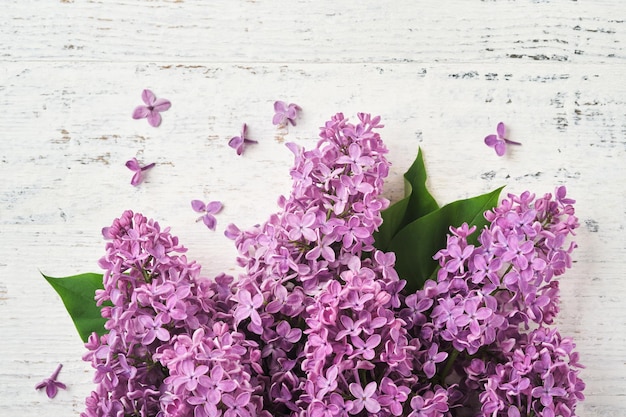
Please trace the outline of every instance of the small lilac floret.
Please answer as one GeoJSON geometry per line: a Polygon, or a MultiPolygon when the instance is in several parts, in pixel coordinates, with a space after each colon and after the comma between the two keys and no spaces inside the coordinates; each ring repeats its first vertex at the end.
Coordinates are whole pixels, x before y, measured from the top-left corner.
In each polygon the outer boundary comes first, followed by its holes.
{"type": "Polygon", "coordinates": [[[131,185],[136,186],[142,182],[143,178],[143,172],[154,167],[156,163],[151,163],[147,165],[143,166],[140,165],[136,158],[133,158],[125,163],[125,166],[132,171],[134,171],[134,175],[131,179],[131,185]]]}
{"type": "Polygon", "coordinates": [[[57,395],[59,389],[65,389],[67,388],[65,384],[57,380],[58,376],[63,365],[59,363],[57,367],[51,376],[38,383],[35,387],[35,389],[40,390],[45,388],[47,396],[52,399],[57,395]]]}
{"type": "Polygon", "coordinates": [[[254,144],[259,143],[255,140],[249,139],[247,137],[247,124],[244,123],[242,126],[242,130],[240,136],[232,137],[228,143],[228,145],[236,150],[237,155],[242,155],[244,150],[244,144],[254,144]]]}
{"type": "Polygon", "coordinates": [[[506,145],[521,145],[521,143],[511,140],[505,137],[505,126],[503,122],[499,122],[497,126],[497,134],[489,135],[485,137],[484,141],[487,146],[494,148],[498,156],[503,156],[506,151],[506,145]]]}
{"type": "Polygon", "coordinates": [[[293,103],[288,104],[283,101],[274,101],[274,108],[275,114],[272,121],[274,125],[285,126],[289,123],[294,126],[297,125],[295,121],[301,109],[299,106],[293,103]]]}
{"type": "Polygon", "coordinates": [[[350,410],[350,414],[358,414],[365,408],[370,413],[377,413],[380,411],[381,407],[376,397],[376,390],[377,386],[376,382],[370,382],[364,389],[359,383],[351,383],[349,386],[350,393],[356,398],[352,402],[352,409],[350,410]]]}
{"type": "Polygon", "coordinates": [[[137,106],[133,112],[132,119],[137,119],[146,118],[151,126],[157,127],[161,124],[162,118],[160,113],[168,110],[171,106],[171,101],[164,99],[157,99],[154,93],[148,89],[144,89],[142,93],[142,99],[145,105],[137,106]]]}
{"type": "Polygon", "coordinates": [[[216,201],[211,201],[205,204],[202,200],[192,200],[191,203],[192,209],[196,212],[204,214],[196,220],[198,221],[202,220],[205,225],[211,230],[215,230],[217,221],[214,215],[218,213],[222,210],[223,206],[222,202],[216,201]]]}

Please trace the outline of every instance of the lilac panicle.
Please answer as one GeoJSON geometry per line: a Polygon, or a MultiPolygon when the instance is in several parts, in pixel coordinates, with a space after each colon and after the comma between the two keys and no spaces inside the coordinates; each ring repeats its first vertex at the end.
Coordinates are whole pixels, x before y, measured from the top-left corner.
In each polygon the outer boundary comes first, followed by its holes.
{"type": "Polygon", "coordinates": [[[106,253],[99,263],[105,271],[103,279],[104,288],[96,293],[97,304],[101,305],[108,333],[100,337],[92,333],[86,345],[88,352],[83,356],[95,369],[96,388],[86,400],[86,409],[80,416],[91,417],[106,415],[169,416],[195,415],[200,417],[215,416],[218,410],[252,410],[259,405],[260,398],[250,398],[246,406],[230,402],[228,395],[238,398],[251,395],[254,389],[251,377],[254,358],[260,354],[255,343],[236,331],[232,318],[228,313],[232,306],[231,291],[232,277],[221,275],[212,280],[201,277],[199,265],[186,259],[185,250],[167,228],[162,230],[157,222],[127,210],[109,227],[102,229],[107,240],[106,253]]]}
{"type": "Polygon", "coordinates": [[[518,196],[510,194],[499,206],[484,214],[490,224],[479,233],[477,244],[470,244],[467,238],[477,231],[465,225],[457,228],[451,227],[446,246],[434,256],[440,266],[436,281],[427,281],[422,290],[406,298],[406,307],[401,316],[414,325],[411,333],[418,334],[423,346],[436,345],[454,357],[454,375],[445,372],[440,378],[449,383],[460,379],[457,407],[470,407],[479,399],[483,416],[517,416],[538,415],[571,417],[582,394],[584,384],[578,376],[580,365],[571,340],[560,336],[557,330],[549,328],[559,310],[558,277],[571,267],[571,254],[577,245],[567,240],[579,225],[573,209],[573,200],[566,198],[566,187],[557,187],[555,195],[547,194],[538,199],[528,191],[518,196]]]}
{"type": "Polygon", "coordinates": [[[384,180],[390,169],[384,155],[388,152],[376,130],[381,127],[380,118],[361,113],[357,124],[350,124],[342,114],[337,114],[322,127],[318,144],[314,149],[305,150],[294,144],[287,144],[296,157],[292,171],[293,185],[291,195],[278,199],[281,211],[271,216],[267,222],[246,232],[230,226],[227,235],[234,238],[240,253],[239,263],[247,269],[237,282],[235,300],[245,300],[233,310],[239,324],[238,329],[259,342],[262,348],[261,372],[255,375],[267,410],[273,415],[371,415],[397,415],[409,401],[409,387],[418,381],[411,373],[415,348],[407,336],[404,323],[393,311],[399,305],[398,294],[403,286],[393,268],[394,256],[374,250],[373,232],[383,223],[380,212],[390,204],[381,195],[384,180]]]}

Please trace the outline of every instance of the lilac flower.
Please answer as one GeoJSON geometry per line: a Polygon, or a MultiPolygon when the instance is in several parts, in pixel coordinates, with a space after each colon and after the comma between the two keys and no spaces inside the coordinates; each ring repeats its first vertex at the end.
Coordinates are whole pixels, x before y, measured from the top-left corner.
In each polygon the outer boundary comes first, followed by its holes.
{"type": "Polygon", "coordinates": [[[298,112],[302,110],[298,105],[291,103],[287,105],[284,101],[274,101],[274,108],[275,114],[272,121],[274,125],[279,125],[284,126],[290,123],[295,127],[295,120],[298,115],[298,112]]]}
{"type": "Polygon", "coordinates": [[[238,305],[234,313],[234,317],[237,324],[249,317],[254,325],[261,326],[261,319],[257,310],[263,303],[263,298],[262,294],[255,294],[253,297],[248,290],[243,289],[238,292],[237,297],[238,305]]]}
{"type": "Polygon", "coordinates": [[[542,405],[546,407],[549,407],[553,405],[553,397],[560,397],[566,395],[566,390],[560,387],[554,387],[554,376],[550,373],[543,382],[543,386],[539,386],[532,389],[532,397],[538,397],[542,405]]]}
{"type": "Polygon", "coordinates": [[[142,344],[147,345],[151,344],[156,338],[162,341],[167,341],[170,337],[169,331],[161,326],[160,316],[153,318],[146,315],[141,315],[138,320],[144,330],[143,335],[141,341],[142,344]]]}
{"type": "Polygon", "coordinates": [[[337,163],[342,164],[350,164],[352,169],[355,174],[361,174],[363,168],[369,167],[374,164],[374,159],[369,156],[363,155],[363,150],[361,146],[356,143],[351,143],[348,148],[348,155],[341,156],[337,159],[337,163]]]}
{"type": "Polygon", "coordinates": [[[223,206],[221,202],[217,201],[211,201],[206,204],[200,200],[192,200],[191,203],[192,209],[196,212],[201,213],[205,213],[196,220],[198,221],[202,220],[205,225],[211,230],[215,230],[217,221],[214,215],[218,213],[222,210],[223,206]]]}
{"type": "Polygon", "coordinates": [[[250,392],[245,392],[235,396],[228,394],[223,394],[222,399],[223,403],[229,408],[224,412],[224,417],[250,417],[251,415],[248,409],[248,406],[250,402],[250,392]]]}
{"type": "Polygon", "coordinates": [[[142,172],[148,170],[155,166],[155,163],[151,163],[147,165],[142,167],[139,163],[136,158],[131,158],[133,159],[127,161],[125,164],[128,169],[135,172],[131,180],[131,185],[136,186],[142,182],[143,178],[142,172]]]}
{"type": "Polygon", "coordinates": [[[167,111],[171,106],[171,101],[164,99],[157,99],[153,92],[146,88],[142,93],[142,99],[146,105],[141,105],[135,108],[132,117],[135,119],[147,118],[150,125],[157,128],[161,123],[162,118],[161,117],[160,112],[167,111]]]}
{"type": "Polygon", "coordinates": [[[497,126],[497,134],[489,135],[485,137],[484,141],[487,146],[494,148],[498,156],[503,156],[506,150],[506,144],[515,145],[521,145],[521,143],[510,140],[505,137],[505,126],[503,122],[499,122],[497,126]]]}
{"type": "Polygon", "coordinates": [[[326,376],[320,375],[318,377],[316,383],[318,390],[319,395],[323,396],[330,392],[334,391],[337,387],[338,383],[337,380],[339,369],[337,366],[333,365],[326,371],[326,376]]]}
{"type": "Polygon", "coordinates": [[[439,348],[437,344],[432,344],[428,350],[426,360],[423,366],[423,370],[428,378],[433,378],[436,372],[436,364],[444,361],[448,357],[448,353],[444,352],[439,352],[438,349],[439,348]]]}
{"type": "Polygon", "coordinates": [[[381,390],[383,394],[378,397],[379,405],[388,407],[391,412],[394,416],[401,416],[403,409],[403,403],[407,400],[411,390],[408,386],[403,385],[397,386],[388,376],[381,379],[381,390]]]}
{"type": "Polygon", "coordinates": [[[361,355],[364,359],[369,360],[373,360],[376,354],[375,349],[381,342],[381,336],[378,334],[374,334],[364,341],[359,337],[355,336],[351,336],[351,340],[354,347],[353,356],[361,355]]]}
{"type": "Polygon", "coordinates": [[[59,389],[66,389],[66,385],[64,383],[57,381],[58,374],[59,374],[63,364],[59,364],[51,376],[38,383],[35,387],[35,389],[40,390],[45,388],[47,396],[50,398],[54,398],[56,395],[59,389]]]}
{"type": "Polygon", "coordinates": [[[195,366],[193,360],[184,360],[178,366],[179,374],[171,375],[163,381],[172,385],[174,392],[176,392],[183,388],[189,391],[194,391],[198,386],[200,384],[209,379],[206,375],[209,369],[206,365],[195,366]]]}
{"type": "Polygon", "coordinates": [[[377,386],[376,382],[370,382],[364,389],[359,383],[351,383],[349,386],[350,393],[356,398],[352,402],[352,409],[350,410],[350,414],[357,414],[365,408],[370,413],[377,413],[380,411],[381,407],[376,398],[376,390],[377,386]]]}
{"type": "Polygon", "coordinates": [[[242,133],[238,136],[232,137],[228,143],[229,147],[236,149],[237,155],[241,155],[244,150],[244,145],[246,144],[259,143],[255,140],[249,139],[247,137],[247,125],[244,123],[242,126],[242,133]]]}

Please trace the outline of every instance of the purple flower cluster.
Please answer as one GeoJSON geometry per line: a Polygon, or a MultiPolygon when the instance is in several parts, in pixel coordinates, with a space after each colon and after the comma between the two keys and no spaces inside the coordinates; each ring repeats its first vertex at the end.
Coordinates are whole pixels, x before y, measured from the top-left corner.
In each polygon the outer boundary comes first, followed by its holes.
{"type": "MultiPolygon", "coordinates": [[[[338,113],[322,127],[318,144],[312,151],[288,144],[295,157],[291,195],[279,197],[279,210],[264,223],[244,231],[231,224],[225,232],[239,250],[238,262],[244,269],[238,280],[223,273],[211,281],[200,276],[200,266],[187,260],[177,238],[151,220],[128,211],[102,232],[109,241],[100,264],[104,270],[104,288],[96,294],[109,333],[89,338],[85,358],[95,369],[96,390],[87,399],[87,409],[80,417],[122,416],[161,417],[248,417],[259,416],[322,417],[359,416],[459,417],[464,415],[498,417],[573,417],[584,386],[578,375],[578,356],[571,341],[549,327],[558,311],[558,282],[554,279],[571,266],[570,254],[576,246],[566,241],[578,224],[564,187],[539,199],[528,193],[507,198],[498,207],[484,214],[491,225],[481,231],[475,243],[471,240],[476,228],[452,226],[446,247],[434,256],[440,266],[436,280],[428,280],[416,294],[404,294],[405,283],[394,270],[395,254],[375,250],[373,234],[382,223],[381,211],[390,203],[380,195],[388,172],[387,151],[376,129],[381,128],[380,118],[361,113],[355,125],[338,113]]],[[[197,202],[197,211],[216,212],[197,202]]]]}
{"type": "Polygon", "coordinates": [[[381,127],[379,118],[359,113],[359,124],[351,124],[338,113],[321,130],[321,139],[314,150],[305,151],[290,143],[296,159],[291,175],[294,181],[291,196],[278,199],[281,210],[262,225],[243,233],[232,225],[227,234],[234,238],[240,253],[239,263],[247,270],[237,283],[235,317],[238,328],[251,339],[258,340],[262,350],[260,365],[263,370],[257,376],[265,410],[276,416],[403,415],[417,377],[412,372],[413,350],[404,322],[394,312],[400,305],[399,294],[403,286],[393,267],[395,256],[374,250],[372,234],[382,222],[380,211],[388,206],[388,201],[380,196],[389,165],[384,156],[387,150],[375,129],[381,127]]]}
{"type": "Polygon", "coordinates": [[[200,265],[186,259],[183,248],[167,229],[161,230],[159,224],[140,215],[127,211],[109,227],[103,229],[103,234],[108,240],[105,256],[99,261],[104,270],[104,290],[97,291],[96,300],[102,307],[102,314],[107,320],[105,327],[109,332],[99,338],[94,332],[86,344],[88,351],[83,358],[95,368],[96,389],[87,400],[83,417],[120,416],[189,416],[204,417],[221,415],[222,410],[239,410],[224,415],[250,416],[259,405],[249,400],[257,384],[251,380],[251,369],[260,353],[255,345],[234,329],[229,315],[232,277],[221,275],[214,280],[200,278],[200,265]]]}
{"type": "Polygon", "coordinates": [[[572,341],[561,337],[557,330],[549,327],[558,311],[558,282],[554,279],[572,265],[570,255],[575,247],[574,243],[567,244],[566,239],[578,225],[571,199],[566,198],[566,187],[558,187],[554,198],[550,193],[539,199],[527,192],[519,196],[510,195],[495,209],[484,214],[491,224],[481,232],[476,245],[468,243],[468,238],[476,230],[465,225],[451,229],[446,248],[435,254],[440,266],[436,281],[427,281],[423,289],[405,299],[406,307],[401,316],[412,325],[411,333],[420,340],[421,350],[429,348],[422,361],[424,373],[430,378],[435,372],[426,368],[431,349],[448,352],[451,360],[437,374],[438,381],[454,389],[452,407],[470,409],[481,403],[479,416],[516,417],[520,416],[573,417],[576,404],[582,397],[583,383],[578,376],[580,365],[572,341]]]}

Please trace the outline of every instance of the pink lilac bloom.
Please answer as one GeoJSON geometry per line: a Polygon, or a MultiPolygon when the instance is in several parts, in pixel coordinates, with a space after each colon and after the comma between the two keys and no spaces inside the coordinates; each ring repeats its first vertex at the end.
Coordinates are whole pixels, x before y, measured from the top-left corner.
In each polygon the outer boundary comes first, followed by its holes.
{"type": "Polygon", "coordinates": [[[521,143],[511,140],[505,137],[505,126],[503,122],[499,122],[497,126],[497,134],[492,134],[485,137],[484,141],[487,146],[493,147],[499,157],[505,154],[507,144],[512,145],[521,145],[521,143]]]}
{"type": "Polygon", "coordinates": [[[364,388],[356,383],[351,383],[349,387],[351,393],[355,398],[352,402],[352,406],[350,410],[350,414],[357,414],[365,408],[370,413],[376,413],[380,411],[381,407],[375,396],[377,386],[376,382],[371,382],[364,388]]]}
{"type": "MultiPolygon", "coordinates": [[[[83,357],[95,370],[96,388],[86,400],[86,408],[80,417],[99,417],[105,415],[172,416],[193,415],[203,417],[218,415],[218,410],[233,416],[246,411],[242,406],[244,398],[250,407],[260,408],[261,397],[251,376],[261,351],[235,329],[231,311],[235,306],[231,299],[232,290],[223,288],[233,283],[233,278],[222,274],[214,280],[201,276],[200,266],[184,257],[185,249],[167,228],[162,229],[158,223],[132,211],[126,211],[102,232],[107,241],[105,253],[98,264],[104,269],[103,289],[96,291],[96,303],[100,305],[107,333],[101,336],[93,332],[86,344],[87,352],[83,357]]],[[[270,417],[260,411],[260,417],[270,417]]]]}
{"type": "MultiPolygon", "coordinates": [[[[435,281],[428,280],[414,296],[407,297],[404,317],[410,318],[423,349],[436,353],[432,346],[455,357],[455,374],[462,382],[453,398],[460,399],[454,407],[469,407],[478,401],[482,404],[480,416],[527,416],[522,410],[533,410],[534,415],[551,416],[573,416],[577,402],[583,399],[584,384],[578,376],[580,365],[571,339],[560,336],[557,330],[550,327],[558,311],[558,282],[554,279],[572,266],[571,254],[577,245],[567,240],[578,226],[571,199],[566,198],[566,187],[557,187],[554,194],[547,194],[539,198],[528,192],[517,195],[510,194],[497,207],[484,213],[489,223],[480,233],[474,246],[467,241],[477,228],[464,225],[450,228],[447,245],[434,256],[440,267],[435,281]],[[488,360],[474,360],[474,354],[485,349],[493,353],[488,360]],[[416,313],[415,300],[432,300],[416,313]]],[[[427,377],[432,375],[431,362],[426,360],[423,368],[427,377]]],[[[447,368],[437,370],[439,378],[445,382],[447,368]]]]}
{"type": "MultiPolygon", "coordinates": [[[[532,193],[510,194],[497,207],[484,213],[488,225],[480,231],[468,225],[451,226],[445,247],[434,256],[440,270],[415,294],[404,294],[404,282],[394,269],[395,255],[376,250],[373,234],[383,222],[381,212],[390,204],[381,194],[388,171],[387,151],[379,134],[380,118],[361,112],[353,125],[340,112],[323,125],[317,145],[307,150],[289,143],[295,158],[291,173],[293,184],[290,194],[279,197],[279,209],[264,222],[247,230],[230,225],[224,234],[235,242],[243,272],[236,278],[222,273],[212,280],[201,276],[200,266],[186,258],[178,239],[156,222],[127,210],[102,232],[108,243],[99,264],[104,270],[103,289],[96,292],[108,334],[90,336],[84,358],[93,365],[97,387],[87,399],[83,417],[110,415],[229,417],[377,416],[452,417],[460,409],[478,417],[573,417],[585,386],[578,376],[581,367],[574,343],[551,326],[559,310],[557,278],[571,266],[575,243],[567,241],[579,224],[564,187],[537,199],[532,193]]],[[[207,205],[197,199],[191,206],[208,215],[207,205]]]]}
{"type": "Polygon", "coordinates": [[[305,150],[293,144],[287,145],[296,157],[292,170],[293,186],[290,195],[279,198],[280,211],[271,215],[267,222],[246,231],[233,226],[228,228],[227,235],[234,240],[240,254],[239,262],[247,271],[239,277],[232,300],[244,302],[233,310],[239,321],[238,329],[260,344],[262,356],[259,362],[262,372],[254,373],[264,397],[264,410],[279,416],[328,415],[395,415],[410,401],[410,391],[422,388],[412,369],[420,366],[418,353],[406,330],[406,322],[397,317],[394,305],[400,305],[398,292],[403,286],[393,268],[395,257],[375,251],[373,233],[382,222],[381,212],[390,203],[381,196],[383,181],[390,169],[384,155],[388,152],[376,130],[381,127],[380,118],[361,113],[356,124],[349,123],[342,114],[335,115],[321,129],[319,142],[314,149],[305,150]],[[382,376],[387,379],[384,387],[377,384],[382,376]]]}
{"type": "Polygon", "coordinates": [[[242,130],[240,136],[232,137],[228,143],[230,147],[236,150],[237,155],[242,155],[243,153],[245,144],[254,144],[258,143],[258,141],[247,138],[247,125],[244,123],[242,126],[242,130]]]}
{"type": "Polygon", "coordinates": [[[59,374],[63,364],[59,364],[51,376],[38,383],[35,387],[35,389],[40,390],[45,388],[46,393],[49,398],[54,398],[57,394],[59,389],[66,389],[66,385],[63,383],[57,380],[59,374]]]}
{"type": "Polygon", "coordinates": [[[162,120],[160,112],[167,111],[171,106],[171,101],[164,99],[157,99],[154,93],[148,89],[142,91],[142,99],[145,104],[136,107],[132,114],[133,119],[137,119],[146,118],[151,126],[156,127],[160,125],[162,120]]]}
{"type": "Polygon", "coordinates": [[[295,119],[297,118],[298,114],[301,109],[298,105],[292,103],[288,104],[282,101],[274,101],[274,108],[275,114],[272,121],[274,125],[284,126],[289,123],[294,126],[296,125],[295,119]]]}
{"type": "Polygon", "coordinates": [[[136,158],[133,158],[125,163],[125,166],[129,169],[135,173],[131,179],[131,185],[136,186],[142,182],[143,178],[143,172],[155,166],[155,163],[151,163],[147,165],[143,166],[140,165],[136,158]]]}
{"type": "Polygon", "coordinates": [[[211,230],[215,230],[217,221],[214,215],[218,213],[222,210],[223,206],[222,202],[216,201],[211,201],[205,204],[202,200],[192,200],[191,205],[193,210],[198,213],[203,213],[202,217],[199,217],[197,221],[202,220],[205,225],[211,230]]]}

